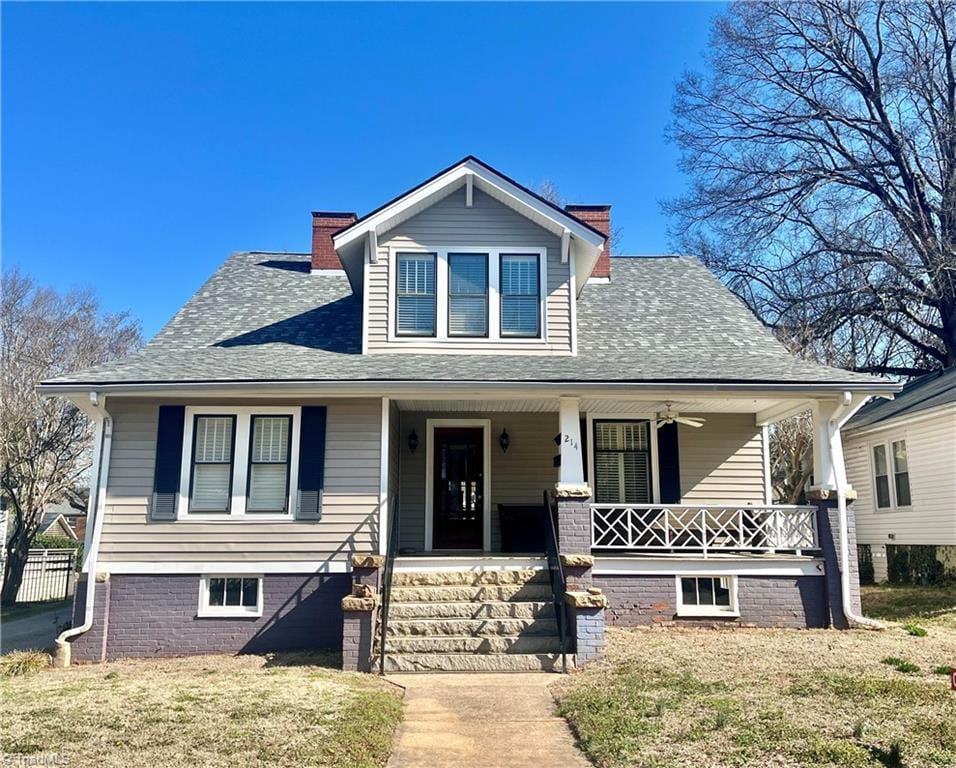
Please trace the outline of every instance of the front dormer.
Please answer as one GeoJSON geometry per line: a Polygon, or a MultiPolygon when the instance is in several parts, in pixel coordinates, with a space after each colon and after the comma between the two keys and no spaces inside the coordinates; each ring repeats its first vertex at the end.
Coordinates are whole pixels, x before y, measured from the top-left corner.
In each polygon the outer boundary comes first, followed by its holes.
{"type": "Polygon", "coordinates": [[[591,274],[606,276],[606,235],[609,225],[609,206],[579,206],[560,209],[472,157],[466,159],[360,219],[351,214],[313,213],[313,271],[316,275],[345,273],[363,303],[363,353],[576,354],[576,301],[591,274]]]}

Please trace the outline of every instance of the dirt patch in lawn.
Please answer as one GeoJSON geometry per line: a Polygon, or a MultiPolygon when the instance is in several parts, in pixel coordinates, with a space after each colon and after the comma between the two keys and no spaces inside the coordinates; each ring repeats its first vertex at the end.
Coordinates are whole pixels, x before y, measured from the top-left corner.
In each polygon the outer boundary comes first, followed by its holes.
{"type": "Polygon", "coordinates": [[[609,630],[608,661],[573,674],[554,688],[559,709],[575,730],[584,749],[599,766],[781,766],[956,766],[956,697],[943,670],[956,663],[956,630],[945,621],[927,622],[927,636],[912,636],[897,624],[884,631],[659,629],[609,630]]]}
{"type": "Polygon", "coordinates": [[[387,760],[395,727],[401,718],[401,699],[394,688],[374,677],[343,673],[331,668],[332,656],[294,654],[278,656],[210,656],[157,660],[138,660],[46,671],[30,677],[0,680],[0,703],[3,713],[0,735],[0,755],[49,760],[53,755],[70,766],[122,767],[146,765],[156,768],[187,765],[222,768],[233,766],[383,766],[387,760]]]}

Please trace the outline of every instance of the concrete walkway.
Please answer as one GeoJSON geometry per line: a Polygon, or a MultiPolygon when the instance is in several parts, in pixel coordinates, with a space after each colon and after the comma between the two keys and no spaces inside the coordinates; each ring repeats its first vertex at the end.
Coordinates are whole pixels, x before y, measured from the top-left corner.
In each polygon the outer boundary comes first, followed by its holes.
{"type": "Polygon", "coordinates": [[[557,681],[557,676],[545,673],[516,673],[494,674],[472,673],[468,674],[413,674],[388,676],[389,680],[405,688],[405,717],[397,735],[395,749],[387,768],[459,768],[507,766],[511,768],[540,768],[544,764],[563,768],[590,767],[590,763],[578,749],[566,722],[554,713],[554,702],[547,687],[557,681]]]}
{"type": "Polygon", "coordinates": [[[70,625],[72,610],[70,602],[61,602],[47,610],[22,618],[4,621],[0,627],[0,654],[16,650],[25,650],[29,649],[44,650],[52,646],[59,632],[70,625]]]}

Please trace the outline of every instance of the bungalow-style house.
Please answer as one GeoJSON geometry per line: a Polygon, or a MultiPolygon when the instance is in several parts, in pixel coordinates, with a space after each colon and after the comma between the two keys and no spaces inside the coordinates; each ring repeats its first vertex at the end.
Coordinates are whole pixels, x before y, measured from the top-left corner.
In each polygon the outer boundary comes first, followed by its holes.
{"type": "Polygon", "coordinates": [[[340,646],[346,668],[391,670],[554,669],[600,656],[604,624],[695,622],[798,627],[845,626],[860,619],[853,523],[841,458],[840,427],[869,398],[897,391],[892,383],[795,359],[698,260],[683,257],[609,258],[610,205],[554,205],[473,156],[465,158],[367,214],[314,212],[310,254],[244,252],[233,254],[142,351],[124,360],[43,383],[45,394],[70,398],[98,424],[85,564],[72,629],[60,637],[60,657],[88,661],[135,656],[340,646]],[[810,406],[816,414],[816,486],[809,506],[773,505],[768,478],[768,425],[810,406]]]}
{"type": "Polygon", "coordinates": [[[871,562],[875,581],[956,578],[956,366],[916,378],[906,385],[895,399],[874,401],[859,411],[844,427],[844,439],[847,475],[859,495],[855,506],[858,542],[871,562]]]}

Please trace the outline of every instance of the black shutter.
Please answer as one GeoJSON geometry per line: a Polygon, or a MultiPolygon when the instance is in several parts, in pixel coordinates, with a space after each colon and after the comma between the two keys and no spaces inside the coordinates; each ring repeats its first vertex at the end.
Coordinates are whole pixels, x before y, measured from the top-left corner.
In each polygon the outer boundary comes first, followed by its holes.
{"type": "Polygon", "coordinates": [[[153,494],[149,517],[154,520],[175,520],[181,471],[185,410],[185,406],[177,405],[164,405],[159,407],[153,494]]]}
{"type": "Polygon", "coordinates": [[[587,418],[581,418],[579,430],[581,440],[580,445],[583,468],[583,474],[585,483],[589,483],[588,437],[587,418]]]}
{"type": "Polygon", "coordinates": [[[327,409],[323,406],[303,406],[301,418],[298,483],[298,500],[295,517],[299,519],[316,520],[321,518],[322,495],[324,479],[326,430],[326,419],[327,409]]]}
{"type": "Polygon", "coordinates": [[[660,491],[661,496],[660,503],[666,504],[677,503],[681,498],[678,434],[678,425],[674,423],[659,425],[657,431],[658,464],[660,491]]]}

